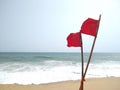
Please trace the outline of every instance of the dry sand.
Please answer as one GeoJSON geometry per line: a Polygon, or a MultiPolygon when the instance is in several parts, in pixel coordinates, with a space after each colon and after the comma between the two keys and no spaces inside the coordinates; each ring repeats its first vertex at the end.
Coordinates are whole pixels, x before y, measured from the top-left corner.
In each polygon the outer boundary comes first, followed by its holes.
{"type": "MultiPolygon", "coordinates": [[[[81,81],[77,80],[75,81],[67,81],[52,83],[48,84],[32,85],[26,85],[10,84],[11,85],[7,84],[1,84],[0,86],[0,90],[79,90],[80,82],[81,81]]],[[[86,81],[84,83],[84,90],[120,90],[120,77],[112,77],[108,78],[92,78],[86,79],[86,81]]]]}

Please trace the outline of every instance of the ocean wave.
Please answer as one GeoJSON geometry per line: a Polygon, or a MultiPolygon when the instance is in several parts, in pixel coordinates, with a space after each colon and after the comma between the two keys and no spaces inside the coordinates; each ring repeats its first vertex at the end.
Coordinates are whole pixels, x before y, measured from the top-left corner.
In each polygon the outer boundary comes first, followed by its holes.
{"type": "MultiPolygon", "coordinates": [[[[69,80],[76,80],[81,78],[81,62],[79,56],[79,54],[66,54],[62,53],[60,54],[46,54],[48,55],[43,54],[39,56],[38,54],[33,54],[21,55],[21,54],[16,56],[16,54],[12,56],[10,57],[12,58],[4,58],[0,56],[0,61],[3,61],[1,62],[0,63],[0,84],[12,84],[16,83],[21,84],[37,84],[53,82],[69,80]],[[4,61],[4,59],[7,59],[7,60],[4,61]]],[[[112,58],[111,54],[103,55],[105,54],[95,54],[97,55],[93,57],[88,69],[87,74],[86,72],[86,77],[107,77],[116,76],[114,77],[120,76],[120,71],[119,73],[120,67],[120,61],[117,59],[120,59],[120,55],[114,56],[112,58]]],[[[87,61],[86,59],[84,66],[84,70],[85,69],[87,61]]],[[[6,57],[8,57],[7,55],[6,57]]]]}

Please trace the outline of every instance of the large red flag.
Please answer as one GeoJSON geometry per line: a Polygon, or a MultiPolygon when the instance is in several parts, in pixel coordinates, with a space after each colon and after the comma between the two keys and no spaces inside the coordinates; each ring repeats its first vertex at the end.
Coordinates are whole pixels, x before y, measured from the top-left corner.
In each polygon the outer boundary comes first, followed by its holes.
{"type": "Polygon", "coordinates": [[[81,41],[80,34],[81,36],[80,32],[76,32],[78,33],[70,33],[67,38],[67,46],[70,47],[81,47],[81,41]]]}
{"type": "Polygon", "coordinates": [[[81,31],[79,32],[93,36],[96,36],[97,32],[97,28],[98,26],[99,20],[91,19],[93,18],[88,18],[88,19],[84,21],[81,27],[81,31]]]}

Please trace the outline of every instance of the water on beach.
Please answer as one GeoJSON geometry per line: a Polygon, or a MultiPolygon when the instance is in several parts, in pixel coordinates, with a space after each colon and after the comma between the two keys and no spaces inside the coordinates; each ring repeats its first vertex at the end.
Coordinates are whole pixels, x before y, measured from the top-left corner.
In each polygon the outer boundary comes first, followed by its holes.
{"type": "MultiPolygon", "coordinates": [[[[81,78],[81,60],[80,53],[57,53],[53,52],[55,53],[0,53],[0,84],[15,84],[13,83],[22,84],[38,84],[54,82],[61,81],[72,80],[76,80],[81,78]]],[[[94,77],[120,77],[120,53],[94,53],[92,57],[90,65],[86,75],[87,78],[94,77]]],[[[84,53],[84,59],[85,65],[84,69],[86,66],[87,61],[89,54],[90,53],[84,53]]]]}

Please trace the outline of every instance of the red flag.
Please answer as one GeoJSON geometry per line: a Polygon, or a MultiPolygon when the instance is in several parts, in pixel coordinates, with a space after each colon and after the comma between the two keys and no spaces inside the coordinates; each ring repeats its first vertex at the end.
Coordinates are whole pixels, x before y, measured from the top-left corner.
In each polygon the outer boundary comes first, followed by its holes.
{"type": "Polygon", "coordinates": [[[96,36],[97,32],[97,28],[98,26],[99,20],[91,19],[93,18],[88,18],[88,19],[84,21],[81,27],[81,31],[79,32],[86,34],[94,36],[96,36]]]}
{"type": "Polygon", "coordinates": [[[78,33],[70,33],[67,38],[67,46],[70,47],[81,47],[81,41],[80,36],[80,32],[76,32],[78,33]]]}

